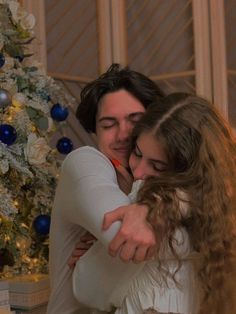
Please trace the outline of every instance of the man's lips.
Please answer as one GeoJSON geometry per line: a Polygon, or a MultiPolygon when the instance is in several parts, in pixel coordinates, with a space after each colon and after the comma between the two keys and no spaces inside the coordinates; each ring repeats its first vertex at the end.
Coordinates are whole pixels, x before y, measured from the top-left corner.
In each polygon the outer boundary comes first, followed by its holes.
{"type": "Polygon", "coordinates": [[[128,153],[129,151],[129,147],[118,147],[120,148],[115,148],[113,149],[117,152],[124,153],[128,153]]]}

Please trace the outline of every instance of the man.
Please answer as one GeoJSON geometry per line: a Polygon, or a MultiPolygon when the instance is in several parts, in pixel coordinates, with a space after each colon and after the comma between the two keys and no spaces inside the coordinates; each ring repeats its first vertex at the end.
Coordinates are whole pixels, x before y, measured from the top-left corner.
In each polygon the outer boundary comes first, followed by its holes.
{"type": "MultiPolygon", "coordinates": [[[[120,69],[119,64],[113,64],[106,73],[96,80],[87,85],[81,93],[81,102],[77,110],[77,117],[85,130],[91,133],[96,133],[98,149],[109,158],[120,161],[120,167],[116,167],[119,185],[126,193],[130,191],[132,180],[125,172],[123,168],[128,166],[129,143],[130,136],[134,125],[140,118],[145,109],[151,104],[157,101],[159,97],[163,97],[164,93],[154,82],[142,74],[128,69],[120,69]],[[132,112],[133,107],[130,107],[129,114],[122,111],[122,105],[127,109],[133,104],[142,106],[136,111],[132,112]],[[103,104],[98,104],[101,99],[103,104]],[[131,185],[127,188],[127,184],[131,185]]],[[[145,260],[146,247],[150,246],[149,239],[145,244],[145,236],[141,232],[137,234],[137,212],[125,212],[122,208],[111,212],[105,215],[103,227],[106,229],[116,220],[123,220],[123,224],[116,236],[110,244],[109,249],[110,254],[115,257],[118,251],[120,258],[125,261],[133,260],[139,262],[145,260]],[[136,246],[140,248],[138,252],[136,246]],[[142,251],[141,255],[137,254],[142,251]],[[136,254],[133,253],[136,249],[136,254]]]]}
{"type": "Polygon", "coordinates": [[[109,248],[110,254],[114,256],[119,252],[119,257],[124,261],[141,262],[152,254],[156,243],[154,233],[146,221],[147,209],[143,207],[132,209],[127,212],[122,207],[105,217],[104,230],[116,219],[122,220],[122,225],[118,223],[114,224],[106,231],[101,234],[103,215],[110,210],[129,204],[129,200],[126,195],[131,189],[132,179],[128,171],[129,140],[134,125],[140,118],[147,107],[164,95],[156,84],[140,73],[126,69],[120,69],[118,65],[113,65],[108,71],[96,80],[88,84],[81,92],[81,102],[77,111],[77,117],[87,131],[96,133],[99,152],[91,148],[86,147],[73,152],[67,157],[63,165],[62,174],[57,191],[53,213],[50,235],[50,259],[51,295],[47,314],[60,313],[64,314],[81,313],[89,313],[79,305],[73,296],[72,287],[71,271],[66,264],[77,242],[84,232],[80,226],[89,231],[107,247],[111,241],[109,248]],[[96,212],[97,220],[90,230],[90,212],[96,212]],[[77,214],[78,207],[83,208],[84,216],[79,218],[77,214]],[[111,161],[115,165],[116,173],[112,166],[111,161]]]}

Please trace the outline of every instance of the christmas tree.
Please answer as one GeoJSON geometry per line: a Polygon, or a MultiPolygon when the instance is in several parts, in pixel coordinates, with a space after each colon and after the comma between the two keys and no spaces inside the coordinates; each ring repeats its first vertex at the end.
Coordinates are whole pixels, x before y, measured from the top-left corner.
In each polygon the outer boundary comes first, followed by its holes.
{"type": "Polygon", "coordinates": [[[24,11],[17,1],[9,0],[0,0],[0,174],[1,178],[0,187],[0,276],[4,277],[22,273],[28,273],[47,272],[48,256],[48,237],[50,222],[50,217],[56,184],[56,179],[60,165],[58,153],[67,154],[72,150],[73,145],[69,138],[63,137],[57,143],[56,148],[50,145],[50,139],[53,133],[64,125],[69,112],[67,106],[75,101],[51,78],[45,75],[44,71],[38,63],[34,61],[30,49],[30,44],[34,37],[33,30],[35,22],[34,16],[24,11]]]}

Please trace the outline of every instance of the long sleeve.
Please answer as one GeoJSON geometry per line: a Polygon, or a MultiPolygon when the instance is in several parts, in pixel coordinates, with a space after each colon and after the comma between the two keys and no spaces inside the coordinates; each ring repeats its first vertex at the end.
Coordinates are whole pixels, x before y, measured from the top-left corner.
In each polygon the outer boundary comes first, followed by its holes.
{"type": "Polygon", "coordinates": [[[143,265],[137,265],[132,263],[128,264],[123,263],[119,258],[113,258],[108,255],[107,247],[119,229],[120,222],[114,223],[105,233],[101,229],[103,218],[105,213],[120,206],[126,205],[130,204],[130,200],[120,189],[117,182],[116,174],[112,165],[108,159],[98,151],[89,147],[83,147],[71,153],[65,160],[62,167],[62,171],[56,195],[54,207],[61,213],[61,218],[72,224],[79,225],[94,235],[98,240],[88,252],[78,261],[73,273],[73,289],[74,295],[80,304],[93,308],[104,310],[110,310],[112,306],[119,306],[128,288],[128,284],[135,275],[142,269],[143,265]]]}
{"type": "Polygon", "coordinates": [[[68,156],[63,163],[61,175],[55,199],[54,207],[61,212],[65,220],[76,225],[80,225],[91,233],[106,246],[107,246],[118,230],[120,226],[119,222],[115,223],[108,231],[102,233],[101,229],[103,218],[105,213],[120,206],[130,204],[129,198],[119,189],[115,172],[111,163],[105,156],[95,149],[90,147],[84,147],[75,151],[68,156]]]}

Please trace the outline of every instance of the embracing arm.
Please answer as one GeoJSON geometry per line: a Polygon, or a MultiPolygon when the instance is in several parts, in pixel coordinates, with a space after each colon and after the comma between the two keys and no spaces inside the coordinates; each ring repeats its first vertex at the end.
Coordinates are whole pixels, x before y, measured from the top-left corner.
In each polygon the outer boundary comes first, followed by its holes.
{"type": "Polygon", "coordinates": [[[82,148],[74,152],[67,157],[63,164],[62,173],[57,193],[56,202],[56,206],[60,207],[65,219],[73,224],[77,224],[83,227],[95,236],[98,240],[80,260],[78,261],[73,274],[73,288],[75,296],[80,302],[88,306],[106,310],[110,309],[112,305],[119,305],[123,298],[128,288],[129,281],[142,269],[143,265],[125,264],[117,258],[113,258],[108,255],[107,250],[109,243],[115,236],[121,225],[119,221],[114,224],[107,231],[102,231],[102,224],[105,213],[119,207],[130,203],[129,199],[119,188],[113,166],[107,158],[95,149],[82,148]]]}
{"type": "Polygon", "coordinates": [[[105,156],[95,149],[88,147],[84,147],[75,151],[68,156],[63,163],[62,171],[55,201],[55,205],[62,213],[65,220],[74,225],[79,225],[91,233],[107,247],[110,242],[120,227],[120,222],[115,223],[108,231],[101,231],[103,219],[105,213],[120,206],[130,204],[129,198],[119,189],[116,178],[116,174],[112,165],[105,156]]]}
{"type": "MultiPolygon", "coordinates": [[[[61,206],[66,220],[83,227],[92,234],[107,247],[111,241],[116,245],[115,249],[119,254],[120,258],[124,261],[132,260],[138,262],[148,258],[148,254],[152,253],[156,244],[154,234],[146,220],[147,210],[144,206],[140,206],[122,207],[130,204],[130,200],[128,196],[122,192],[118,185],[116,173],[111,163],[105,156],[95,149],[87,147],[83,147],[69,155],[63,163],[62,173],[59,187],[62,191],[58,191],[57,206],[61,206]],[[106,215],[105,220],[105,228],[102,230],[104,215],[116,209],[111,215],[113,217],[110,221],[111,226],[108,228],[108,220],[106,215]],[[64,211],[64,206],[69,209],[64,211]],[[62,206],[62,195],[64,203],[62,206]]],[[[111,248],[110,253],[114,256],[111,248]]]]}

